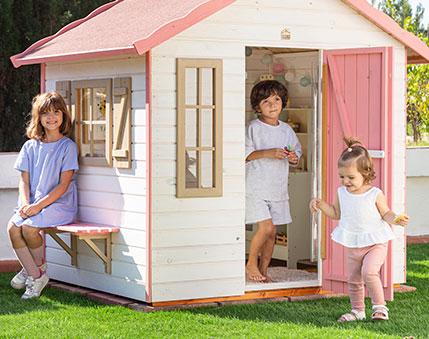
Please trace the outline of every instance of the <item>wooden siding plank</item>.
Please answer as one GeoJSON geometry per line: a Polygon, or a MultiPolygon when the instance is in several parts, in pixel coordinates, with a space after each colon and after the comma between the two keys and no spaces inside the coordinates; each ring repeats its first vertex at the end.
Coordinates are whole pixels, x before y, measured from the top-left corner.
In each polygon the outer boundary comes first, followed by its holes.
{"type": "Polygon", "coordinates": [[[108,276],[95,272],[91,272],[55,264],[48,264],[48,273],[51,278],[59,281],[63,281],[80,286],[117,295],[142,301],[146,301],[146,286],[142,283],[131,283],[125,279],[108,276]]]}
{"type": "MultiPolygon", "coordinates": [[[[126,277],[129,282],[135,282],[141,284],[145,284],[147,268],[143,265],[138,265],[133,262],[124,262],[117,260],[112,260],[112,268],[111,277],[121,278],[126,277]]],[[[78,255],[78,269],[95,273],[104,274],[105,270],[104,264],[94,255],[79,254],[78,255]]],[[[49,263],[49,266],[53,264],[72,267],[70,264],[70,258],[65,251],[53,248],[47,248],[46,257],[49,263]]]]}
{"type": "Polygon", "coordinates": [[[193,281],[206,280],[243,278],[244,272],[245,263],[243,257],[239,261],[228,261],[228,265],[225,265],[225,262],[213,262],[185,264],[179,264],[171,265],[173,264],[162,265],[158,264],[156,268],[153,272],[153,284],[193,281]]]}
{"type": "MultiPolygon", "coordinates": [[[[188,229],[181,229],[175,230],[171,229],[167,230],[157,230],[153,235],[153,249],[170,248],[177,247],[196,246],[230,244],[241,244],[243,247],[243,256],[244,254],[245,232],[244,227],[239,225],[235,227],[224,227],[210,228],[188,229]]],[[[154,267],[157,265],[154,262],[154,267]]]]}
{"type": "Polygon", "coordinates": [[[153,249],[153,262],[159,265],[167,265],[190,264],[213,262],[242,261],[243,266],[244,265],[243,258],[243,253],[241,244],[222,244],[220,245],[211,245],[184,247],[167,248],[153,249]]]}
{"type": "Polygon", "coordinates": [[[244,280],[241,276],[240,278],[225,279],[207,280],[174,283],[156,284],[153,285],[153,290],[152,301],[155,302],[177,300],[182,300],[202,298],[208,298],[214,296],[221,297],[223,296],[244,295],[244,280]]]}

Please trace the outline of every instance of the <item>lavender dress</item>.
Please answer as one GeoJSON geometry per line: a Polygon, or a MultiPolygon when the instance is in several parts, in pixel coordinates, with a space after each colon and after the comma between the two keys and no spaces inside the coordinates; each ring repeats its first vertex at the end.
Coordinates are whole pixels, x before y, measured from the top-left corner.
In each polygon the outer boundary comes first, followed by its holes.
{"type": "Polygon", "coordinates": [[[73,222],[76,218],[78,206],[76,181],[78,166],[78,153],[76,144],[69,137],[64,137],[55,142],[47,143],[32,139],[27,141],[22,148],[15,163],[14,168],[22,172],[24,171],[29,173],[30,183],[30,204],[35,203],[44,197],[56,187],[60,182],[60,176],[63,171],[74,170],[75,173],[67,191],[56,201],[43,209],[37,214],[24,219],[19,215],[18,210],[20,206],[20,200],[10,221],[17,226],[25,225],[41,228],[67,224],[73,222]]]}

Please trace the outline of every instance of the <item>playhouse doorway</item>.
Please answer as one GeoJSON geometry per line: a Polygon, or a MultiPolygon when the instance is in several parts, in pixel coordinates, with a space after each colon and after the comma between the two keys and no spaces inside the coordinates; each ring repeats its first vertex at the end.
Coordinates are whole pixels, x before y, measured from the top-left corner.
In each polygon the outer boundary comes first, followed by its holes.
{"type": "MultiPolygon", "coordinates": [[[[320,106],[321,88],[320,84],[321,64],[321,51],[317,50],[261,47],[246,47],[246,125],[257,117],[251,107],[249,98],[252,87],[259,81],[267,79],[272,79],[280,81],[287,87],[289,99],[286,107],[279,116],[281,120],[290,124],[299,138],[303,150],[303,154],[297,167],[290,168],[289,181],[289,190],[291,213],[293,221],[291,224],[277,226],[277,232],[276,241],[272,258],[268,272],[271,282],[263,283],[251,281],[246,277],[246,291],[267,290],[321,286],[321,262],[319,253],[320,231],[308,208],[309,201],[320,189],[318,185],[320,174],[320,106]]],[[[246,263],[251,240],[257,228],[257,224],[250,224],[246,226],[246,263]]]]}

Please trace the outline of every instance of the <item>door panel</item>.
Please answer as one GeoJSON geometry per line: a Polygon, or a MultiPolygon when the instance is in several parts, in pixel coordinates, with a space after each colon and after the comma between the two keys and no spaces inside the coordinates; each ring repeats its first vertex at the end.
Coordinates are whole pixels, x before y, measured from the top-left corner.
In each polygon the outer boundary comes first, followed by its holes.
{"type": "MultiPolygon", "coordinates": [[[[325,194],[325,199],[332,202],[336,194],[337,188],[340,184],[337,169],[337,160],[344,148],[343,136],[355,136],[370,150],[382,150],[385,154],[384,158],[373,158],[377,179],[372,183],[382,189],[391,204],[391,144],[390,135],[391,121],[388,117],[391,109],[392,90],[391,77],[392,53],[391,48],[370,48],[364,49],[330,50],[324,52],[324,68],[328,68],[324,73],[324,98],[327,102],[323,104],[324,110],[323,114],[326,121],[326,128],[323,132],[325,144],[323,148],[326,166],[325,194]]],[[[335,243],[330,239],[330,235],[337,223],[325,218],[325,256],[323,263],[323,288],[334,292],[347,293],[347,270],[343,247],[335,243]]],[[[388,256],[382,268],[382,278],[387,301],[393,299],[392,254],[390,243],[388,256]]]]}

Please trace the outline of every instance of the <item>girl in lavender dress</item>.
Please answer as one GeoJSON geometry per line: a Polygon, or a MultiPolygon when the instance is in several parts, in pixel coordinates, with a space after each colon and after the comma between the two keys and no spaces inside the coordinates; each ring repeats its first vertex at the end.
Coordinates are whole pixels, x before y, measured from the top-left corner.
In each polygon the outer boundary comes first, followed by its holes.
{"type": "Polygon", "coordinates": [[[14,167],[21,172],[18,205],[8,224],[8,232],[12,246],[23,268],[11,281],[11,286],[16,289],[26,288],[23,299],[39,297],[41,292],[48,282],[44,260],[44,254],[43,239],[40,233],[42,229],[73,222],[77,213],[77,198],[76,175],[78,168],[78,153],[76,144],[68,137],[72,130],[71,118],[63,98],[56,91],[37,95],[33,100],[31,120],[27,129],[27,135],[29,139],[22,147],[14,167]]]}

